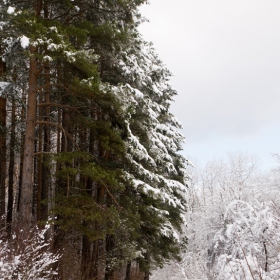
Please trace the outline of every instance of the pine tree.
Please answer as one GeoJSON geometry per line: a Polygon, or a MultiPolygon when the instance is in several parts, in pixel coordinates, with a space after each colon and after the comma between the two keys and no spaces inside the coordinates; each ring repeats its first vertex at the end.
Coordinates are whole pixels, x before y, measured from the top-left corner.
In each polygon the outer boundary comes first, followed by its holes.
{"type": "Polygon", "coordinates": [[[127,153],[125,170],[127,177],[132,183],[128,184],[128,188],[125,192],[129,197],[124,200],[126,206],[130,199],[130,204],[138,205],[138,208],[133,208],[133,214],[137,213],[140,226],[131,228],[141,234],[130,233],[133,236],[138,235],[135,240],[135,251],[148,252],[137,258],[144,270],[149,270],[150,264],[162,265],[164,261],[178,255],[179,251],[178,242],[174,233],[174,227],[180,232],[181,216],[184,211],[184,201],[183,194],[186,190],[186,185],[188,178],[185,167],[185,159],[176,152],[181,148],[182,136],[176,129],[181,126],[169,112],[169,102],[175,93],[168,83],[169,72],[162,65],[151,46],[140,39],[138,35],[136,40],[132,40],[131,45],[120,53],[113,73],[120,73],[119,79],[124,80],[127,84],[110,87],[122,101],[124,113],[127,117],[126,122],[126,149],[127,153]]]}

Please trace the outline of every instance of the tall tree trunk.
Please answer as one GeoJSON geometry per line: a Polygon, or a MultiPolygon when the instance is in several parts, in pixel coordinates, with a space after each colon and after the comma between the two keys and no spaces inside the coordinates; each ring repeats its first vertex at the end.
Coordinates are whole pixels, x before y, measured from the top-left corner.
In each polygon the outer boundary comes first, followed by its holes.
{"type": "Polygon", "coordinates": [[[5,212],[5,191],[6,171],[6,131],[5,133],[6,125],[6,99],[0,97],[0,125],[2,129],[0,131],[0,209],[1,229],[3,229],[5,225],[5,218],[4,220],[5,212]]]}
{"type": "Polygon", "coordinates": [[[145,272],[144,276],[144,280],[149,280],[150,278],[150,274],[148,270],[147,272],[145,272]]]}
{"type": "MultiPolygon", "coordinates": [[[[43,153],[41,156],[42,160],[41,165],[42,163],[42,170],[40,195],[38,195],[38,220],[42,221],[46,221],[48,218],[48,205],[47,201],[49,197],[50,181],[50,175],[51,171],[49,165],[49,154],[51,150],[51,145],[50,126],[47,122],[50,122],[50,105],[46,105],[44,108],[44,119],[47,123],[44,125],[43,132],[43,139],[41,140],[43,144],[43,153]]],[[[45,68],[45,86],[44,99],[44,103],[50,104],[50,69],[48,65],[45,68]]],[[[39,107],[42,108],[42,106],[39,107]]]]}
{"type": "Polygon", "coordinates": [[[126,270],[125,280],[131,280],[130,274],[131,272],[131,262],[130,261],[127,263],[126,270]]]}
{"type": "Polygon", "coordinates": [[[7,217],[7,232],[9,236],[11,234],[13,215],[14,191],[13,192],[14,187],[14,174],[15,154],[15,137],[16,119],[15,121],[16,116],[15,101],[14,97],[12,97],[12,105],[11,120],[11,124],[10,145],[10,152],[9,171],[9,175],[8,192],[8,196],[7,217]]]}
{"type": "MultiPolygon", "coordinates": [[[[94,241],[90,241],[86,235],[83,235],[82,254],[82,262],[81,260],[82,267],[83,279],[90,279],[97,280],[98,274],[98,240],[94,241]]],[[[87,130],[82,129],[80,136],[80,140],[81,144],[88,145],[89,146],[88,150],[90,154],[94,154],[94,144],[93,131],[94,130],[90,129],[89,134],[89,140],[87,136],[87,130]],[[87,142],[89,141],[89,145],[87,142]]],[[[86,190],[86,194],[94,199],[93,195],[93,180],[90,178],[84,178],[84,187],[86,190]]],[[[93,113],[91,112],[91,118],[93,113]]],[[[81,184],[82,186],[82,181],[81,184]]],[[[92,225],[87,225],[90,226],[92,225]]]]}
{"type": "MultiPolygon", "coordinates": [[[[31,217],[36,217],[37,211],[36,207],[37,203],[37,199],[38,183],[38,178],[39,164],[39,160],[37,156],[33,156],[33,193],[32,198],[33,196],[32,203],[32,208],[31,217]],[[36,188],[34,187],[37,186],[36,188]]],[[[39,129],[35,129],[34,148],[34,153],[32,154],[37,154],[37,151],[38,153],[40,148],[39,145],[39,137],[38,133],[39,129]]],[[[34,219],[32,218],[31,218],[32,220],[34,219]]]]}
{"type": "MultiPolygon", "coordinates": [[[[42,185],[41,200],[45,202],[41,205],[41,209],[40,218],[46,221],[48,218],[49,213],[48,212],[48,204],[47,200],[49,199],[50,185],[50,179],[51,173],[48,153],[50,153],[51,149],[51,140],[50,125],[45,123],[44,130],[44,151],[47,154],[42,158],[44,158],[43,162],[42,185]]],[[[46,104],[50,104],[50,89],[51,91],[50,67],[49,62],[46,62],[45,69],[45,84],[44,101],[46,104]]],[[[50,105],[45,105],[45,121],[50,123],[50,116],[51,110],[50,105]]],[[[44,2],[44,18],[47,19],[49,18],[49,10],[48,3],[44,2]]],[[[44,51],[47,52],[47,50],[44,51]]]]}
{"type": "MultiPolygon", "coordinates": [[[[150,278],[150,269],[148,268],[144,273],[144,280],[149,280],[150,278]]],[[[150,258],[149,253],[145,253],[145,261],[148,266],[149,268],[150,266],[150,258]]]]}
{"type": "Polygon", "coordinates": [[[96,264],[94,261],[94,256],[93,252],[96,252],[95,248],[95,242],[90,241],[88,237],[85,235],[83,235],[83,238],[82,243],[83,241],[82,248],[82,258],[81,262],[82,266],[81,269],[82,275],[82,279],[88,279],[97,280],[96,268],[96,264]],[[93,243],[93,248],[92,246],[93,243]]]}
{"type": "Polygon", "coordinates": [[[64,110],[63,108],[62,113],[62,126],[64,130],[62,133],[61,142],[61,152],[70,152],[72,151],[71,146],[72,143],[69,141],[71,141],[66,133],[69,133],[70,135],[70,116],[68,110],[66,109],[64,110]]]}
{"type": "MultiPolygon", "coordinates": [[[[61,129],[59,128],[57,128],[56,145],[56,153],[59,154],[61,150],[61,129]]],[[[59,107],[58,109],[58,113],[57,111],[58,117],[58,124],[61,125],[62,111],[59,107]]],[[[60,169],[60,164],[57,160],[56,165],[56,172],[57,174],[60,169]]]]}
{"type": "MultiPolygon", "coordinates": [[[[21,137],[20,142],[21,140],[20,147],[20,163],[19,174],[18,191],[16,204],[17,206],[17,212],[19,212],[20,199],[21,193],[22,180],[23,168],[23,163],[24,145],[24,140],[25,134],[23,130],[21,132],[21,137]]],[[[24,121],[26,117],[25,114],[26,116],[26,94],[23,90],[22,97],[22,103],[21,118],[21,122],[25,122],[24,121]]]]}
{"type": "MultiPolygon", "coordinates": [[[[43,147],[43,126],[40,122],[39,126],[38,141],[38,147],[37,166],[37,174],[38,178],[37,185],[37,212],[36,210],[37,216],[37,220],[40,221],[41,221],[41,199],[42,189],[43,179],[42,181],[43,173],[43,153],[42,155],[43,147]]],[[[39,113],[38,117],[39,121],[42,121],[43,109],[41,105],[39,108],[39,113]]],[[[40,92],[39,95],[39,103],[42,103],[42,92],[40,92]]]]}
{"type": "MultiPolygon", "coordinates": [[[[70,117],[69,113],[67,109],[62,109],[62,121],[61,119],[63,129],[61,139],[61,148],[60,152],[64,153],[67,152],[72,152],[73,145],[72,140],[73,139],[70,139],[68,135],[72,135],[72,129],[70,123],[70,117]]],[[[58,179],[56,185],[56,191],[57,195],[68,196],[70,192],[70,183],[72,182],[62,179],[58,179]]],[[[65,237],[65,232],[63,232],[58,225],[55,229],[56,234],[54,240],[54,249],[57,251],[62,249],[65,237]]],[[[58,274],[59,279],[65,279],[63,278],[64,272],[63,261],[61,261],[62,265],[57,264],[59,265],[58,274]]],[[[57,221],[61,220],[61,215],[57,215],[57,221]]],[[[73,166],[69,163],[65,164],[72,167],[73,166]]]]}
{"type": "MultiPolygon", "coordinates": [[[[43,157],[43,167],[42,186],[41,201],[42,199],[43,203],[41,206],[41,219],[45,221],[48,219],[48,203],[47,201],[49,197],[50,184],[51,168],[50,170],[49,154],[51,150],[51,148],[50,150],[51,145],[50,126],[51,125],[47,124],[44,127],[44,152],[47,152],[46,153],[43,157]]],[[[46,116],[50,115],[50,106],[48,106],[44,109],[46,109],[46,116]]],[[[47,99],[49,103],[49,93],[47,99]]],[[[49,117],[45,117],[47,118],[49,122],[49,117]]]]}
{"type": "MultiPolygon", "coordinates": [[[[98,279],[98,274],[99,254],[99,240],[95,240],[93,246],[92,254],[93,272],[93,279],[96,280],[98,279]]],[[[92,129],[90,129],[89,138],[89,150],[90,154],[94,155],[95,151],[95,143],[94,130],[92,129]]],[[[96,185],[90,177],[87,183],[88,184],[87,188],[89,192],[90,190],[93,197],[97,202],[98,204],[98,194],[94,190],[94,185],[96,185]]],[[[96,116],[96,114],[93,103],[91,100],[91,119],[94,120],[95,120],[96,116]]]]}
{"type": "MultiPolygon", "coordinates": [[[[82,268],[84,272],[85,278],[83,279],[87,279],[98,280],[98,272],[99,250],[99,240],[91,241],[84,234],[83,239],[83,247],[82,264],[82,268]]],[[[84,146],[88,146],[88,150],[90,154],[94,155],[94,132],[91,128],[89,131],[89,137],[87,129],[82,129],[80,138],[80,142],[84,144],[84,146]]],[[[92,179],[88,177],[83,179],[85,179],[83,183],[87,195],[92,197],[92,199],[99,203],[101,199],[98,199],[97,196],[103,199],[104,194],[98,192],[98,196],[94,191],[94,187],[95,185],[92,179]]],[[[94,113],[91,109],[91,117],[94,118],[94,113]]],[[[92,227],[92,224],[87,226],[92,227]]]]}
{"type": "Polygon", "coordinates": [[[91,261],[90,246],[91,244],[87,236],[85,235],[83,235],[82,246],[82,252],[81,267],[82,279],[88,279],[89,269],[90,259],[91,261]]]}
{"type": "MultiPolygon", "coordinates": [[[[7,165],[6,158],[6,152],[7,154],[6,145],[6,99],[1,97],[0,98],[0,215],[1,223],[0,221],[1,230],[4,229],[5,225],[5,210],[6,210],[5,206],[6,194],[5,196],[6,190],[5,184],[6,180],[6,163],[7,165]]],[[[6,64],[0,57],[0,77],[4,75],[6,71],[6,64]]],[[[3,50],[0,44],[0,54],[3,54],[3,50]]]]}
{"type": "Polygon", "coordinates": [[[99,240],[95,240],[97,241],[94,241],[92,253],[92,264],[93,270],[92,274],[93,278],[91,279],[96,280],[98,279],[98,271],[99,255],[99,240]]]}
{"type": "Polygon", "coordinates": [[[105,280],[113,280],[114,278],[114,268],[111,268],[111,265],[112,251],[114,247],[114,237],[112,235],[108,235],[106,239],[106,263],[105,280]]]}
{"type": "Polygon", "coordinates": [[[37,61],[35,55],[37,52],[37,48],[33,46],[30,47],[31,56],[30,60],[29,77],[28,100],[27,106],[26,125],[25,135],[24,150],[23,160],[22,181],[20,198],[19,213],[19,219],[20,225],[24,231],[24,235],[28,233],[32,221],[31,212],[33,197],[33,163],[34,145],[35,139],[36,117],[36,111],[37,75],[37,61]]]}
{"type": "MultiPolygon", "coordinates": [[[[3,76],[6,71],[6,62],[3,61],[1,57],[0,60],[0,77],[3,76]]],[[[4,49],[0,44],[0,55],[3,55],[3,51],[4,53],[3,49],[4,49]]]]}

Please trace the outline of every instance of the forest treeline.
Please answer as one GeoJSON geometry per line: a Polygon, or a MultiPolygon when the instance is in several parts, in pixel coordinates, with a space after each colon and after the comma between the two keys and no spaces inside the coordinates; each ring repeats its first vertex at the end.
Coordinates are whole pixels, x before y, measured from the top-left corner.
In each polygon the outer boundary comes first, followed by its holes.
{"type": "Polygon", "coordinates": [[[11,279],[43,279],[148,280],[151,269],[161,266],[169,259],[180,259],[180,250],[185,245],[178,236],[184,223],[183,215],[186,209],[186,188],[189,177],[186,171],[187,160],[179,153],[184,138],[178,130],[181,126],[170,112],[171,99],[176,93],[169,84],[170,73],[157,56],[151,44],[144,41],[136,29],[142,20],[137,8],[146,0],[22,0],[16,1],[0,0],[0,9],[0,205],[2,246],[0,254],[0,278],[11,279]]]}

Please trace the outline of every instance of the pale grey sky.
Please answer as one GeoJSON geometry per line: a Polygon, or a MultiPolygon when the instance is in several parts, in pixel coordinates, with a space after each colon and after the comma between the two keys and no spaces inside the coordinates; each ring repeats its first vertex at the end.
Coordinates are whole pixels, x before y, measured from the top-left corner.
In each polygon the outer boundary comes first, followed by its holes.
{"type": "Polygon", "coordinates": [[[183,123],[187,143],[185,147],[184,154],[203,163],[214,158],[219,158],[232,151],[242,151],[258,155],[263,162],[265,169],[277,165],[271,154],[280,153],[280,0],[150,0],[150,4],[143,7],[140,12],[151,22],[142,24],[140,31],[147,41],[152,41],[158,54],[173,74],[172,84],[179,94],[173,106],[173,111],[178,119],[183,123]]]}

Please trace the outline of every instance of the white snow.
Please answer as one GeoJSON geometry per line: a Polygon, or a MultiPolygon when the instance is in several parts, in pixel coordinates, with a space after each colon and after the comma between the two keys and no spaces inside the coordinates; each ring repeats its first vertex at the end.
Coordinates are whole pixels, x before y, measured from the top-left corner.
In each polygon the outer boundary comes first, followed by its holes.
{"type": "MultiPolygon", "coordinates": [[[[6,240],[1,244],[0,251],[0,271],[1,279],[18,279],[41,280],[48,280],[53,275],[57,275],[56,271],[52,269],[52,265],[60,259],[61,255],[52,253],[50,243],[45,241],[44,236],[47,230],[47,226],[44,230],[39,230],[36,228],[30,231],[30,235],[27,239],[20,241],[25,243],[25,248],[20,247],[18,242],[6,240]],[[13,250],[10,249],[12,246],[13,250]]],[[[21,239],[22,237],[20,233],[16,238],[21,239]]]]}
{"type": "Polygon", "coordinates": [[[11,6],[9,6],[7,12],[9,14],[13,14],[15,12],[15,8],[11,6]]]}
{"type": "Polygon", "coordinates": [[[58,33],[57,27],[56,26],[53,26],[49,27],[49,30],[52,31],[56,33],[58,33]]]}
{"type": "Polygon", "coordinates": [[[53,61],[52,57],[51,57],[47,55],[43,57],[43,61],[53,62],[51,61],[53,61]]]}
{"type": "Polygon", "coordinates": [[[142,99],[144,96],[142,92],[137,89],[134,89],[135,95],[137,99],[142,99]]]}
{"type": "Polygon", "coordinates": [[[161,192],[158,189],[154,188],[149,185],[138,179],[134,179],[133,182],[136,187],[141,187],[139,186],[143,187],[143,191],[146,193],[151,192],[156,195],[157,195],[161,192]]]}
{"type": "Polygon", "coordinates": [[[20,38],[20,40],[22,48],[27,48],[29,46],[30,40],[29,38],[24,35],[20,38]]]}

